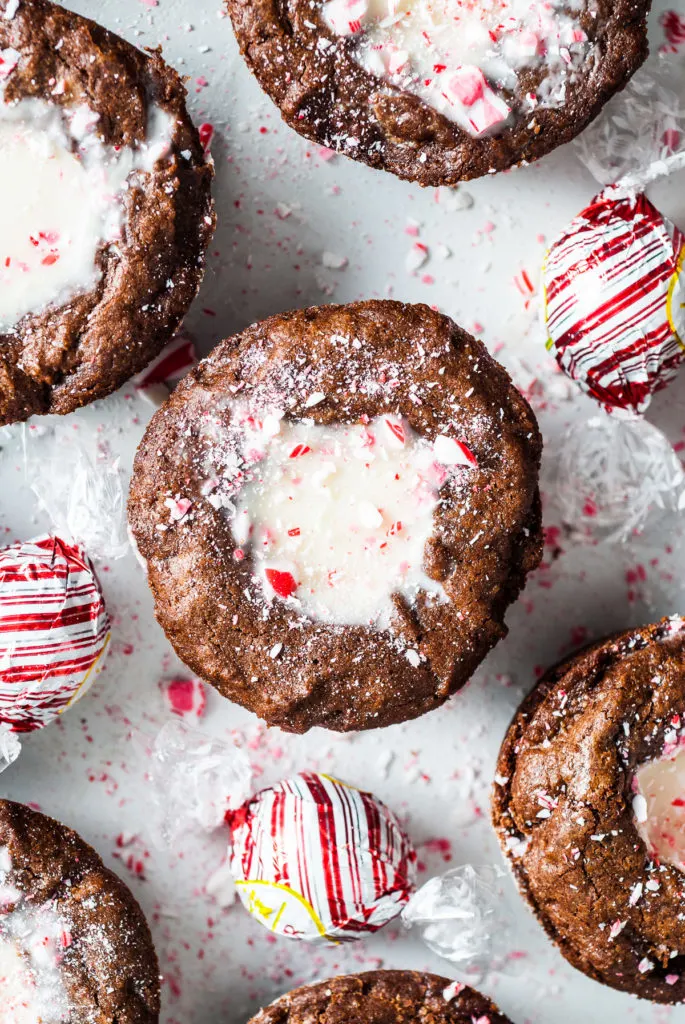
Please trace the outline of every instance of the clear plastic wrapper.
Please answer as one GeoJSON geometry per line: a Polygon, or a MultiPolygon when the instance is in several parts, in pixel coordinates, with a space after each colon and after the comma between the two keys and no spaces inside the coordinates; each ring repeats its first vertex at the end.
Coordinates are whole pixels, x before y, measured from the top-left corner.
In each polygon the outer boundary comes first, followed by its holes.
{"type": "Polygon", "coordinates": [[[555,497],[565,525],[575,532],[577,539],[621,542],[643,526],[649,516],[659,512],[681,512],[685,507],[685,476],[682,465],[669,440],[661,431],[646,420],[619,421],[614,417],[601,415],[573,425],[562,438],[556,455],[554,483],[555,497]]]}
{"type": "Polygon", "coordinates": [[[27,482],[37,497],[40,506],[49,515],[54,531],[83,545],[94,560],[121,558],[129,549],[126,521],[126,489],[119,458],[94,441],[86,441],[61,427],[34,432],[24,427],[24,450],[27,482]]]}
{"type": "Polygon", "coordinates": [[[431,879],[417,891],[416,854],[408,836],[393,812],[374,796],[325,775],[304,771],[244,799],[250,780],[249,762],[240,749],[208,736],[177,721],[171,721],[158,733],[152,752],[154,798],[161,815],[162,836],[167,845],[174,845],[182,832],[215,829],[225,821],[229,831],[228,858],[211,876],[207,889],[222,906],[230,905],[236,891],[246,910],[275,935],[307,942],[347,942],[378,930],[400,918],[406,928],[417,928],[428,947],[467,973],[503,968],[510,932],[500,882],[505,873],[494,867],[465,865],[431,879]]]}
{"type": "Polygon", "coordinates": [[[501,869],[490,865],[463,865],[431,879],[415,892],[402,912],[402,921],[406,928],[418,928],[424,942],[433,952],[454,964],[458,968],[471,972],[490,970],[498,957],[503,960],[506,956],[511,935],[510,922],[506,913],[503,886],[505,875],[501,869]]]}
{"type": "Polygon", "coordinates": [[[685,166],[685,66],[681,60],[668,55],[659,54],[652,57],[633,77],[623,90],[606,105],[601,115],[573,142],[579,157],[596,180],[605,186],[619,182],[626,187],[645,189],[650,182],[685,166]]]}
{"type": "Polygon", "coordinates": [[[153,742],[151,763],[152,791],[159,815],[159,826],[163,841],[171,846],[181,834],[193,828],[212,830],[222,825],[229,810],[240,806],[249,794],[252,772],[248,758],[240,748],[196,729],[192,729],[177,719],[165,724],[153,742]]]}

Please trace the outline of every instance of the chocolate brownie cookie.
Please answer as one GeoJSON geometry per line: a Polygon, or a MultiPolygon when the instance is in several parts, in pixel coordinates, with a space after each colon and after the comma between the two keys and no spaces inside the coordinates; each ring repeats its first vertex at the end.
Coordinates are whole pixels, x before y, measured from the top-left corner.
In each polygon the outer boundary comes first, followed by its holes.
{"type": "Polygon", "coordinates": [[[284,729],[301,732],[317,725],[341,731],[385,726],[434,710],[466,682],[490,648],[505,634],[503,615],[540,559],[541,537],[537,479],[541,444],[533,412],[483,345],[427,306],[370,301],[295,311],[271,317],[223,343],[185,379],[151,421],[137,454],[129,502],[130,525],[147,567],[158,619],[182,660],[223,694],[284,729]]]}
{"type": "Polygon", "coordinates": [[[599,112],[605,102],[626,83],[647,56],[646,18],[650,0],[581,0],[577,3],[501,0],[494,3],[454,3],[449,0],[225,0],[242,53],[264,90],[278,105],[286,122],[302,135],[360,161],[424,185],[449,185],[536,159],[576,136],[599,112]]]}
{"type": "Polygon", "coordinates": [[[210,188],[212,172],[185,107],[185,90],[179,77],[157,53],[145,54],[93,22],[45,0],[0,0],[0,187],[5,197],[0,216],[0,425],[24,419],[35,413],[66,413],[110,393],[147,364],[169,340],[196,293],[204,270],[204,253],[215,223],[210,188]]]}
{"type": "Polygon", "coordinates": [[[255,1016],[248,1024],[310,1024],[315,1021],[321,1024],[433,1024],[511,1024],[490,1000],[463,984],[433,975],[409,971],[380,971],[337,977],[329,981],[300,988],[285,995],[255,1016]]]}
{"type": "Polygon", "coordinates": [[[520,708],[501,747],[493,799],[493,821],[521,889],[548,934],[575,967],[604,984],[661,1003],[685,1001],[685,921],[683,889],[685,865],[685,801],[683,797],[685,734],[685,621],[675,618],[611,637],[584,650],[547,672],[520,708]]]}
{"type": "Polygon", "coordinates": [[[104,867],[98,855],[76,833],[57,822],[18,803],[0,799],[0,1018],[14,1024],[151,1024],[158,1020],[160,1004],[158,965],[148,926],[135,900],[123,883],[104,867]]]}

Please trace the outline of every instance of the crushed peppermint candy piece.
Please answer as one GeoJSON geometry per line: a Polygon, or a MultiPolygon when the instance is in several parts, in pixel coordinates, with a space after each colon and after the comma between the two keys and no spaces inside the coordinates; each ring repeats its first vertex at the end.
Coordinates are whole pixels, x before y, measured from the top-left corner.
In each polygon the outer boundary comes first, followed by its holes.
{"type": "Polygon", "coordinates": [[[466,987],[464,983],[458,981],[454,981],[443,990],[442,995],[444,1000],[448,1002],[451,1001],[459,995],[466,987]]]}
{"type": "Polygon", "coordinates": [[[294,594],[299,585],[291,572],[280,570],[273,568],[265,568],[264,573],[267,581],[275,593],[280,597],[287,598],[294,594]]]}
{"type": "Polygon", "coordinates": [[[178,498],[169,498],[165,499],[164,504],[169,510],[171,520],[175,522],[182,522],[188,514],[192,507],[192,502],[186,498],[176,497],[178,498]]]}
{"type": "Polygon", "coordinates": [[[588,0],[568,9],[557,2],[547,6],[536,0],[499,0],[494,4],[459,4],[456,15],[447,0],[324,0],[321,10],[325,25],[338,37],[351,37],[351,51],[356,62],[372,76],[388,81],[392,86],[414,94],[475,138],[500,130],[508,121],[512,110],[504,95],[513,96],[516,106],[532,113],[538,106],[561,106],[566,101],[566,86],[583,64],[593,48],[580,22],[588,0]],[[518,79],[527,67],[542,73],[536,92],[523,92],[518,79]]]}
{"type": "Polygon", "coordinates": [[[144,371],[134,377],[133,382],[137,392],[154,406],[158,407],[168,398],[171,388],[188,372],[197,365],[197,357],[194,340],[182,330],[167,344],[158,357],[153,360],[144,371]]]}
{"type": "Polygon", "coordinates": [[[434,440],[433,448],[436,458],[441,464],[454,466],[459,465],[477,467],[477,461],[475,457],[468,447],[463,443],[452,437],[441,435],[434,440]]]}
{"type": "Polygon", "coordinates": [[[171,711],[180,717],[193,720],[199,720],[205,713],[207,700],[205,684],[201,680],[194,678],[177,678],[162,684],[163,692],[171,711]]]}
{"type": "Polygon", "coordinates": [[[18,64],[21,56],[15,49],[9,48],[4,49],[0,49],[0,81],[8,77],[18,64]]]}

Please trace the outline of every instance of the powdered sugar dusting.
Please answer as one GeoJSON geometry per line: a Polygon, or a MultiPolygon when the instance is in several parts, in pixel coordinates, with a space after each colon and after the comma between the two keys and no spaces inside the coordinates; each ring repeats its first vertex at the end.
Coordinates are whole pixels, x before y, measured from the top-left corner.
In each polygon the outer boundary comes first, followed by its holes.
{"type": "Polygon", "coordinates": [[[69,930],[51,905],[33,906],[7,881],[11,863],[8,850],[3,847],[0,851],[0,887],[4,908],[0,906],[0,1024],[54,1024],[69,1019],[71,1009],[63,981],[60,962],[71,941],[69,930]]]}

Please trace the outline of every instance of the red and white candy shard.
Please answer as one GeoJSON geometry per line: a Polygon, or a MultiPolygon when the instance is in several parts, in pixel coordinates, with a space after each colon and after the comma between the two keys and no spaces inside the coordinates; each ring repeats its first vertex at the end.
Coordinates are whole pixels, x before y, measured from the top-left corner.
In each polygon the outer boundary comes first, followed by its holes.
{"type": "Polygon", "coordinates": [[[289,421],[276,414],[257,419],[239,411],[238,418],[244,432],[243,455],[249,469],[236,496],[232,530],[240,559],[249,549],[267,601],[289,600],[310,619],[342,624],[388,627],[394,612],[393,595],[401,595],[412,604],[420,591],[439,601],[446,599],[441,585],[427,576],[423,568],[424,548],[434,529],[433,518],[442,484],[460,468],[473,468],[477,461],[466,445],[451,436],[439,435],[432,444],[412,431],[407,422],[397,415],[383,415],[366,424],[320,426],[307,421],[289,421]]]}
{"type": "Polygon", "coordinates": [[[633,812],[637,827],[651,854],[661,862],[673,864],[681,871],[685,871],[685,751],[681,740],[678,746],[668,752],[667,756],[644,764],[637,772],[634,783],[633,812]]]}
{"type": "MultiPolygon", "coordinates": [[[[85,105],[66,107],[34,97],[10,104],[3,101],[3,87],[22,58],[16,51],[0,50],[0,191],[13,200],[3,206],[0,237],[0,334],[14,329],[23,317],[63,303],[94,288],[102,273],[95,260],[102,246],[120,239],[125,221],[124,201],[129,176],[135,172],[151,172],[157,162],[169,153],[174,120],[160,109],[153,106],[146,138],[133,147],[113,147],[103,144],[98,134],[98,116],[85,105]]],[[[53,90],[59,95],[59,81],[53,90]]]]}
{"type": "Polygon", "coordinates": [[[475,3],[470,0],[327,0],[322,7],[323,22],[338,36],[352,38],[354,58],[368,72],[420,97],[474,137],[497,131],[507,123],[511,110],[501,91],[516,93],[519,73],[523,68],[540,68],[545,72],[537,93],[518,100],[528,110],[540,105],[559,106],[566,101],[566,87],[592,50],[579,21],[585,4],[570,7],[557,0],[490,0],[486,3],[475,3]]]}
{"type": "Polygon", "coordinates": [[[685,249],[685,238],[678,228],[660,214],[644,194],[610,186],[598,195],[551,246],[543,268],[548,344],[562,369],[587,392],[611,411],[644,412],[654,392],[670,382],[683,358],[685,331],[685,287],[681,273],[685,249]]]}
{"type": "Polygon", "coordinates": [[[169,707],[172,712],[182,718],[190,720],[199,720],[205,713],[207,700],[205,686],[201,680],[194,678],[177,678],[162,684],[164,694],[169,707]]]}
{"type": "Polygon", "coordinates": [[[304,772],[256,795],[238,810],[227,815],[232,837],[231,868],[241,900],[249,912],[275,934],[308,941],[347,941],[379,929],[399,914],[414,888],[416,854],[393,813],[371,794],[362,792],[328,777],[304,772]]]}
{"type": "Polygon", "coordinates": [[[92,566],[80,546],[68,544],[58,538],[45,536],[25,543],[18,543],[0,550],[0,723],[16,733],[33,731],[47,725],[87,691],[101,668],[110,633],[110,625],[102,594],[92,566]]]}
{"type": "Polygon", "coordinates": [[[158,356],[150,363],[146,369],[132,379],[137,391],[153,405],[159,406],[168,398],[170,391],[181,378],[198,364],[197,355],[193,338],[184,331],[179,331],[158,356]]]}
{"type": "Polygon", "coordinates": [[[7,879],[11,864],[7,847],[0,847],[0,1024],[53,1024],[70,1019],[72,1008],[63,983],[60,963],[71,941],[69,930],[51,905],[35,906],[24,900],[21,893],[8,883],[7,879]]]}

